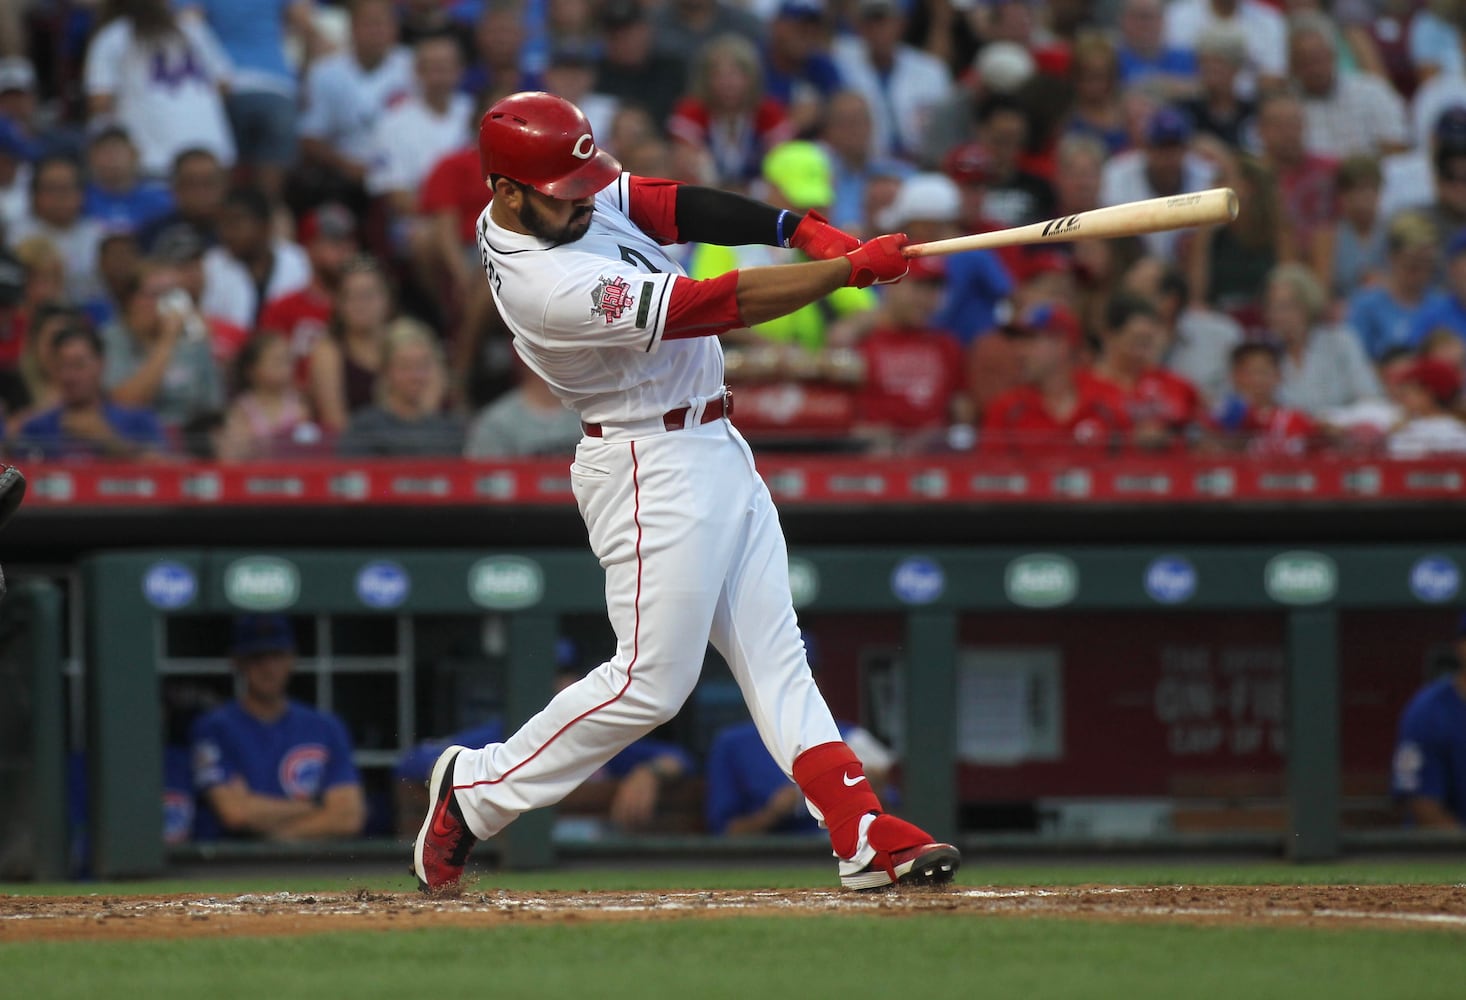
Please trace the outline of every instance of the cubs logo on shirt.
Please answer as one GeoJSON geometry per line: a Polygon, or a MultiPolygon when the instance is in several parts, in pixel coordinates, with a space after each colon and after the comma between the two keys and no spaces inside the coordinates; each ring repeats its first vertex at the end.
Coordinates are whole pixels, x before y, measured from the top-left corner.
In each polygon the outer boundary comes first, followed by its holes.
{"type": "Polygon", "coordinates": [[[286,795],[293,799],[313,799],[320,793],[327,760],[327,749],[321,744],[303,744],[292,748],[281,760],[278,774],[279,784],[286,795]]]}

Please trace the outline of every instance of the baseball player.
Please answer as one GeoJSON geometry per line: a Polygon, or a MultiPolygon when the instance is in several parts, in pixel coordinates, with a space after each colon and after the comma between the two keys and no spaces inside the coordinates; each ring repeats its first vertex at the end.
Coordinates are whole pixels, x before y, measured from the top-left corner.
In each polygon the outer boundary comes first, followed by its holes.
{"type": "Polygon", "coordinates": [[[493,198],[477,224],[479,248],[493,297],[520,357],[582,420],[584,434],[570,470],[574,495],[606,578],[607,611],[618,640],[615,655],[558,695],[508,740],[478,749],[449,746],[436,761],[429,782],[429,809],[415,843],[413,870],[425,891],[457,886],[473,843],[493,836],[526,810],[554,804],[631,742],[673,717],[694,689],[709,640],[727,660],[769,751],[828,829],[844,887],[863,890],[903,882],[948,882],[961,860],[957,850],[883,810],[812,679],[791,601],[785,544],[774,504],[734,423],[717,334],[779,317],[846,286],[898,280],[907,270],[901,233],[860,243],[813,212],[801,214],[712,189],[629,175],[596,144],[586,118],[573,104],[548,94],[528,91],[502,98],[482,118],[479,137],[482,171],[493,198]],[[803,250],[812,261],[737,270],[706,280],[690,280],[662,247],[681,242],[782,245],[803,250]]]}

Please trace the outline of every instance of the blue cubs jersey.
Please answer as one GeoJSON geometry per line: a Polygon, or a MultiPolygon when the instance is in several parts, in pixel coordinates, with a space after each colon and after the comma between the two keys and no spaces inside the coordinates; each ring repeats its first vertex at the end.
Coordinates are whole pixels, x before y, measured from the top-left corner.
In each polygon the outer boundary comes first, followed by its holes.
{"type": "MultiPolygon", "coordinates": [[[[281,718],[265,724],[247,713],[234,701],[197,719],[191,733],[194,783],[200,793],[241,776],[251,792],[281,798],[313,800],[337,785],[360,783],[359,775],[351,758],[352,746],[344,725],[338,718],[292,701],[281,718]]],[[[220,836],[224,831],[206,801],[201,800],[196,821],[196,838],[203,839],[220,836]]]]}
{"type": "Polygon", "coordinates": [[[1454,675],[1449,675],[1426,686],[1412,698],[1401,717],[1393,764],[1393,791],[1397,798],[1423,797],[1437,800],[1460,821],[1466,824],[1466,702],[1456,685],[1454,675]]]}

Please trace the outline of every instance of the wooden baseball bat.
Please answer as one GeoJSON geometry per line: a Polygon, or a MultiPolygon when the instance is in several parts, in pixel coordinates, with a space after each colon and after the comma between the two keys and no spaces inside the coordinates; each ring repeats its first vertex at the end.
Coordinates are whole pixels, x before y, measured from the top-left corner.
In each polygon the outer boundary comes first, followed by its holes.
{"type": "Polygon", "coordinates": [[[1131,202],[1014,228],[908,245],[901,250],[907,258],[949,254],[977,249],[1129,236],[1187,227],[1225,223],[1235,219],[1238,211],[1238,197],[1232,188],[1215,188],[1193,193],[1131,202]]]}

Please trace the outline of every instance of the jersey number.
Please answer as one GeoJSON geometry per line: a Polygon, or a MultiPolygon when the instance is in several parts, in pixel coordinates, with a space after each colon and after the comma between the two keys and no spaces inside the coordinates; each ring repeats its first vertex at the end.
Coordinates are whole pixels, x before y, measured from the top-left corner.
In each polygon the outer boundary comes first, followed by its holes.
{"type": "Polygon", "coordinates": [[[637,250],[618,244],[622,260],[627,263],[639,265],[652,273],[661,273],[659,269],[653,265],[647,257],[637,250]]]}

